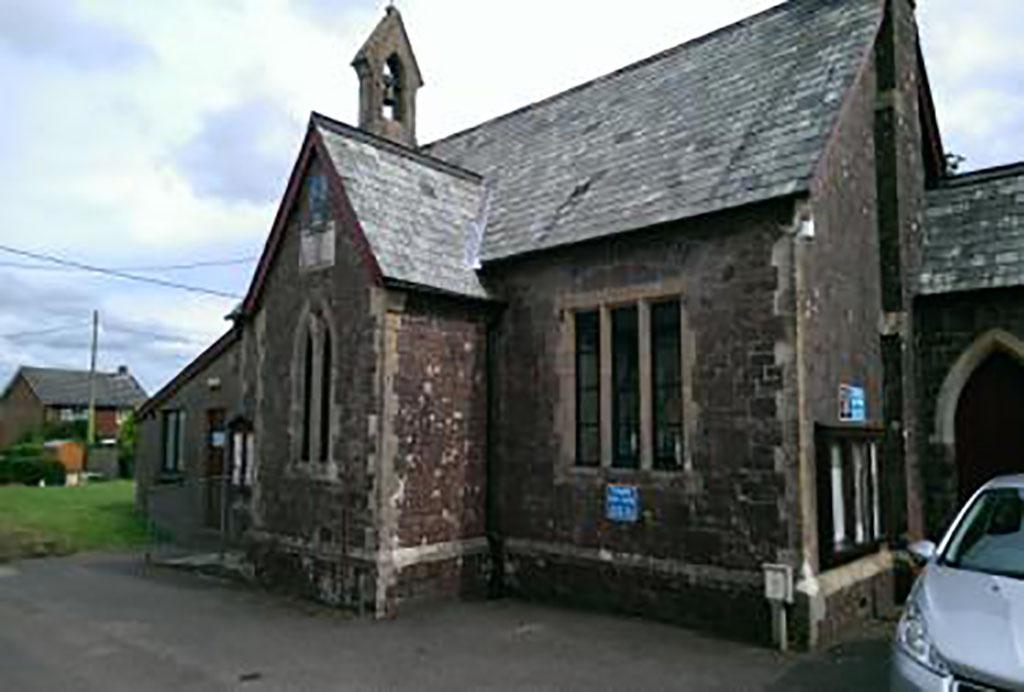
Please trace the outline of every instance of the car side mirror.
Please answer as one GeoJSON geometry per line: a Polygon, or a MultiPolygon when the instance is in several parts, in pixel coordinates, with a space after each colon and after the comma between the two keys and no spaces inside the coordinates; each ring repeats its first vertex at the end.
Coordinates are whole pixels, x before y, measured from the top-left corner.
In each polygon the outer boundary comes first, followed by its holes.
{"type": "Polygon", "coordinates": [[[907,547],[911,556],[918,562],[923,564],[929,562],[934,558],[937,548],[933,541],[924,540],[913,543],[907,547]]]}

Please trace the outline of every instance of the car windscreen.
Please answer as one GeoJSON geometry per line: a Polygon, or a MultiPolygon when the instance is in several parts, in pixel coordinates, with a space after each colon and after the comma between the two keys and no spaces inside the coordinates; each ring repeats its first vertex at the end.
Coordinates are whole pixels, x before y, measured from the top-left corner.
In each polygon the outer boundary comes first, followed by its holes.
{"type": "Polygon", "coordinates": [[[1024,579],[1024,490],[1012,488],[995,488],[983,492],[976,498],[957,527],[942,558],[942,563],[951,567],[1024,579]]]}

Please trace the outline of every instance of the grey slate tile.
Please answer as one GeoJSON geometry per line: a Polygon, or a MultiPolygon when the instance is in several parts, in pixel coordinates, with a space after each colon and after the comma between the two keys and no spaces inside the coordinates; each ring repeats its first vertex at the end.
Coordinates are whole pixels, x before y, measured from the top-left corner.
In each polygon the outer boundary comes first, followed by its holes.
{"type": "Polygon", "coordinates": [[[949,178],[927,194],[922,264],[917,281],[920,294],[933,294],[989,288],[1024,285],[1024,200],[1018,197],[1018,190],[1024,187],[1024,165],[1019,164],[949,178]]]}
{"type": "MultiPolygon", "coordinates": [[[[35,394],[44,405],[86,406],[90,400],[90,375],[88,371],[29,367],[22,367],[14,377],[23,376],[35,394]]],[[[130,373],[111,373],[97,372],[96,377],[96,404],[101,407],[133,408],[142,404],[147,397],[146,393],[130,373]]]]}
{"type": "Polygon", "coordinates": [[[881,18],[881,3],[876,0],[795,0],[551,98],[423,147],[425,152],[482,174],[495,185],[483,256],[485,260],[501,259],[805,190],[837,117],[842,99],[866,56],[881,18]],[[599,176],[568,214],[554,214],[582,181],[599,176]]]}
{"type": "Polygon", "coordinates": [[[382,272],[386,278],[455,294],[479,298],[489,297],[474,269],[466,260],[466,245],[473,242],[473,226],[483,202],[484,185],[477,175],[456,170],[439,161],[433,162],[427,157],[320,116],[313,117],[334,167],[342,179],[353,208],[382,272]]]}

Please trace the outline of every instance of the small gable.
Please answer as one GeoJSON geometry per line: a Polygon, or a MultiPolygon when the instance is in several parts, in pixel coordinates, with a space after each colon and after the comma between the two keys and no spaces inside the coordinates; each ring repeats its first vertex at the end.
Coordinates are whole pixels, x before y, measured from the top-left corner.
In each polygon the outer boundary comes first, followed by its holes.
{"type": "Polygon", "coordinates": [[[333,169],[385,279],[467,297],[484,298],[488,295],[474,270],[482,238],[486,200],[485,187],[478,176],[318,115],[313,118],[333,169]]]}

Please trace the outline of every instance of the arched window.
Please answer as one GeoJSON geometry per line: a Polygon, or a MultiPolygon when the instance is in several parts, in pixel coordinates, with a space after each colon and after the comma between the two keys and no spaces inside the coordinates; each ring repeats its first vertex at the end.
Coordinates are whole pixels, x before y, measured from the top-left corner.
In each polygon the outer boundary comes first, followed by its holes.
{"type": "Polygon", "coordinates": [[[322,346],[321,389],[320,396],[320,426],[319,457],[321,462],[325,462],[329,459],[330,441],[330,434],[332,383],[332,348],[330,332],[326,327],[323,329],[322,346]]]}
{"type": "Polygon", "coordinates": [[[397,54],[393,54],[384,62],[383,73],[384,92],[383,105],[384,113],[389,119],[397,121],[402,119],[402,106],[403,72],[401,62],[397,54]]]}
{"type": "Polygon", "coordinates": [[[303,362],[303,388],[302,411],[302,436],[301,459],[306,460],[310,459],[312,428],[312,412],[314,355],[313,338],[313,333],[311,328],[307,326],[303,362]]]}
{"type": "Polygon", "coordinates": [[[331,442],[333,399],[333,376],[336,359],[333,353],[333,343],[329,319],[317,311],[308,314],[301,322],[296,349],[294,395],[297,401],[293,409],[298,440],[294,449],[299,461],[308,462],[315,460],[326,462],[331,459],[331,442]]]}

